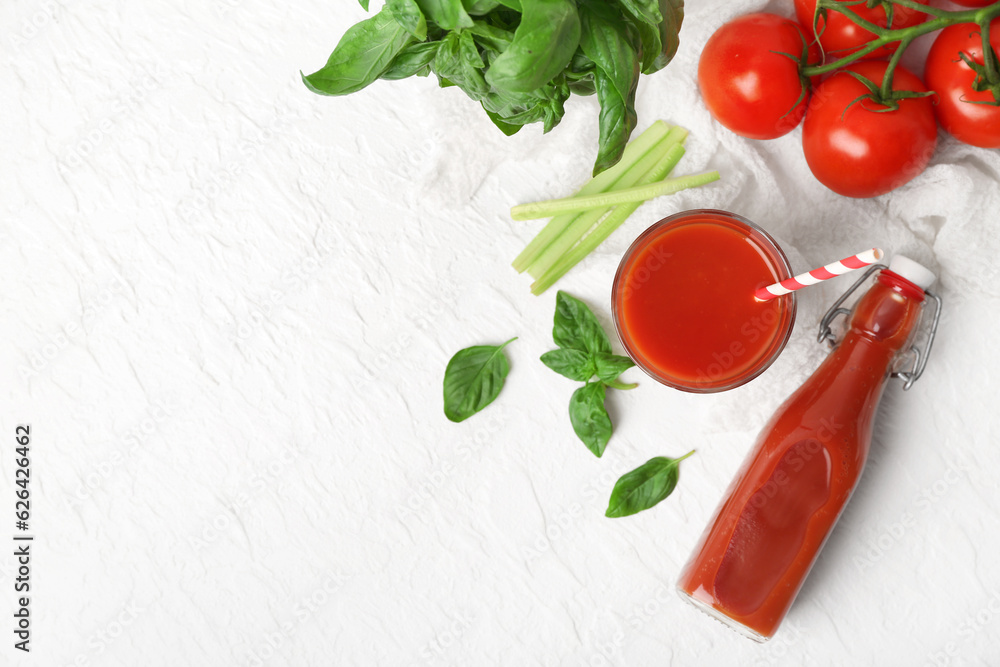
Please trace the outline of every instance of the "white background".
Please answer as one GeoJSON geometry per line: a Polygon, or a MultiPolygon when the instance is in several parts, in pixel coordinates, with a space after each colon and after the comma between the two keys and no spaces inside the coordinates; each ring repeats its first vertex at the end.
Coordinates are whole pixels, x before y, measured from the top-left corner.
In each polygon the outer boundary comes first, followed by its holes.
{"type": "Polygon", "coordinates": [[[508,264],[540,226],[508,219],[511,204],[569,193],[588,177],[597,146],[597,101],[574,99],[561,126],[544,137],[537,126],[507,139],[457,89],[439,90],[430,78],[381,83],[348,98],[321,98],[304,90],[297,71],[318,69],[345,29],[365,16],[355,2],[257,0],[90,2],[8,0],[0,5],[0,142],[6,158],[0,166],[0,332],[3,541],[13,533],[13,428],[30,422],[33,434],[33,650],[29,657],[13,650],[13,547],[0,548],[4,665],[854,665],[997,664],[1000,624],[997,412],[1000,156],[943,138],[929,170],[893,194],[868,201],[845,200],[813,181],[800,151],[800,130],[773,142],[746,142],[712,123],[693,81],[700,46],[723,20],[765,5],[757,0],[690,2],[677,59],[639,87],[640,130],[658,117],[692,131],[678,175],[718,168],[722,182],[649,204],[558,286],[589,302],[608,326],[611,279],[622,251],[643,228],[666,214],[693,207],[729,208],[774,232],[799,271],[873,245],[908,254],[937,270],[947,310],[926,376],[907,394],[893,382],[878,416],[870,468],[779,634],[769,645],[755,645],[681,602],[671,590],[680,568],[764,420],[826,354],[812,339],[819,316],[847,280],[802,294],[794,338],[773,369],[745,388],[714,396],[682,395],[630,370],[640,388],[609,399],[617,430],[603,459],[591,455],[571,432],[565,408],[574,386],[536,360],[550,347],[554,291],[538,298],[508,264]],[[447,422],[441,410],[441,378],[448,359],[459,348],[514,337],[508,383],[494,406],[459,425],[447,422]],[[674,496],[653,510],[621,521],[602,516],[618,475],[657,455],[677,456],[695,447],[674,496]]]}

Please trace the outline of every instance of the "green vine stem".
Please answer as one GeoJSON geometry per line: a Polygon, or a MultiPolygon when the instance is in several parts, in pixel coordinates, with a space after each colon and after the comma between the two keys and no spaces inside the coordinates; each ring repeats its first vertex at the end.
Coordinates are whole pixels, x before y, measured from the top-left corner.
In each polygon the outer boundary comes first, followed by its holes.
{"type": "MultiPolygon", "coordinates": [[[[852,5],[861,4],[855,0],[836,0],[834,4],[838,5],[837,11],[848,17],[851,21],[870,32],[880,35],[887,29],[882,27],[863,18],[852,9],[852,5]]],[[[825,3],[817,2],[817,9],[825,7],[825,3]]]]}
{"type": "Polygon", "coordinates": [[[901,41],[898,47],[891,57],[887,66],[879,92],[879,97],[883,100],[888,100],[892,99],[893,89],[893,80],[895,70],[901,60],[903,54],[914,38],[908,38],[901,41]]]}
{"type": "Polygon", "coordinates": [[[915,26],[901,29],[883,28],[860,17],[850,6],[860,4],[858,0],[817,0],[817,10],[826,9],[842,13],[851,21],[874,34],[876,38],[857,51],[828,64],[803,67],[801,75],[808,78],[829,73],[843,68],[886,45],[899,42],[899,46],[889,62],[879,94],[883,100],[890,100],[893,96],[892,80],[894,71],[906,49],[918,37],[956,24],[967,23],[977,24],[981,29],[987,82],[992,85],[1000,84],[1000,68],[991,49],[989,38],[989,28],[991,20],[1000,15],[1000,1],[986,7],[955,11],[943,10],[918,3],[912,0],[892,0],[893,4],[925,13],[934,18],[915,26]]]}
{"type": "Polygon", "coordinates": [[[913,0],[893,0],[893,4],[923,13],[937,17],[947,16],[950,13],[946,10],[940,9],[926,4],[922,4],[913,0]]]}
{"type": "Polygon", "coordinates": [[[983,57],[986,73],[985,80],[989,85],[994,86],[1000,83],[1000,74],[998,74],[998,68],[997,57],[991,46],[990,37],[990,26],[992,17],[988,17],[984,19],[981,18],[979,24],[983,47],[983,57]]]}

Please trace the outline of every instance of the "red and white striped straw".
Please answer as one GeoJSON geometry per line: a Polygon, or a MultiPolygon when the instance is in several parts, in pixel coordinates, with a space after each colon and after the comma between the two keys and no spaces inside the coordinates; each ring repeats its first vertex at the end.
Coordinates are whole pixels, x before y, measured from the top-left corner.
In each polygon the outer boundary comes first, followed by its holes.
{"type": "Polygon", "coordinates": [[[760,289],[754,294],[759,301],[767,301],[817,283],[875,263],[884,257],[883,251],[878,248],[873,248],[827,265],[760,289]]]}

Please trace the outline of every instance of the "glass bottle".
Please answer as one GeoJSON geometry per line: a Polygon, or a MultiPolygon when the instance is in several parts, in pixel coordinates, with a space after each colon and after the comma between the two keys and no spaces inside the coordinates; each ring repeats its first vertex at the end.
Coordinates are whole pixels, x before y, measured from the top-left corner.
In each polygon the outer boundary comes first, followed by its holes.
{"type": "Polygon", "coordinates": [[[920,318],[926,293],[935,275],[917,263],[898,255],[853,307],[845,336],[809,379],[781,405],[765,427],[728,490],[681,575],[677,586],[683,596],[700,608],[754,640],[767,641],[778,628],[858,482],[870,449],[873,418],[885,387],[920,318]]]}

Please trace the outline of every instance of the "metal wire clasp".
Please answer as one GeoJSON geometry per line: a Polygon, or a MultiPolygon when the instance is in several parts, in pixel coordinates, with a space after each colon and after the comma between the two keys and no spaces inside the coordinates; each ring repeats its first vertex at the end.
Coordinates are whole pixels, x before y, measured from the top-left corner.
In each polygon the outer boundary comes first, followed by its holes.
{"type": "MultiPolygon", "coordinates": [[[[909,370],[893,372],[891,376],[903,380],[903,389],[908,390],[923,373],[938,329],[942,307],[942,299],[935,293],[925,289],[925,295],[934,302],[935,306],[925,347],[923,351],[913,343],[907,353],[913,355],[913,362],[909,370]]],[[[851,310],[842,306],[846,300],[870,277],[876,272],[889,267],[882,264],[876,264],[869,267],[857,281],[836,300],[820,321],[817,340],[820,344],[825,341],[833,348],[838,342],[837,335],[833,332],[832,325],[837,316],[847,316],[851,310]]]]}

